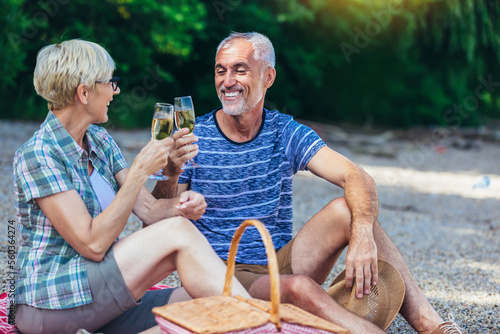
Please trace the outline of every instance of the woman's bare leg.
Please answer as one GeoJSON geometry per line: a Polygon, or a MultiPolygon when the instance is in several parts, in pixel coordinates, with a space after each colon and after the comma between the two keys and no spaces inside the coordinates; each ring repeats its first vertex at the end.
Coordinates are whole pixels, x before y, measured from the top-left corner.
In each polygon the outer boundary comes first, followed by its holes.
{"type": "MultiPolygon", "coordinates": [[[[190,221],[181,217],[176,217],[161,221],[136,232],[117,242],[113,249],[117,264],[132,295],[138,301],[150,287],[163,279],[176,270],[185,290],[191,297],[195,298],[222,294],[225,279],[226,267],[222,260],[218,257],[206,239],[190,221]]],[[[249,295],[242,285],[235,279],[233,279],[233,293],[249,298],[249,295]]],[[[181,296],[178,293],[176,298],[181,296]]]]}

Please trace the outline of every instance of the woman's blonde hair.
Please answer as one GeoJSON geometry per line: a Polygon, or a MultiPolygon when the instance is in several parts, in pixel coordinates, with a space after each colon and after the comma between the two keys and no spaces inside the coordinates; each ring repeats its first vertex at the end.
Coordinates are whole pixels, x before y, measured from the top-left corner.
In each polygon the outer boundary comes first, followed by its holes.
{"type": "Polygon", "coordinates": [[[90,93],[93,94],[96,89],[96,81],[106,81],[110,80],[115,67],[115,63],[107,51],[102,47],[95,43],[76,39],[65,41],[59,44],[53,44],[45,47],[40,50],[37,56],[37,61],[34,73],[34,85],[36,92],[48,102],[48,108],[51,110],[57,110],[73,104],[77,88],[81,83],[85,84],[90,93]]]}

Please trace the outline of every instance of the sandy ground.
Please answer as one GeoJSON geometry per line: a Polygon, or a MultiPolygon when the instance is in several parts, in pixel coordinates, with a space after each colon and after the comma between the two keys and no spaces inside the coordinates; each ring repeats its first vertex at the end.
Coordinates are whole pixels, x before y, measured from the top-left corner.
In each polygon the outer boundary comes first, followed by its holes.
{"type": "MultiPolygon", "coordinates": [[[[467,138],[450,133],[438,133],[434,131],[396,131],[371,134],[356,132],[347,132],[339,128],[311,124],[330,146],[362,166],[377,182],[380,200],[379,221],[402,253],[422,290],[433,305],[443,317],[451,314],[466,333],[500,333],[500,240],[499,236],[500,220],[500,142],[479,137],[467,138]],[[489,178],[489,185],[483,186],[485,177],[489,178]]],[[[0,121],[0,139],[2,149],[0,153],[0,196],[2,232],[0,236],[0,273],[4,276],[7,271],[7,224],[16,218],[12,188],[12,158],[15,151],[40,125],[33,123],[0,121]]],[[[294,199],[295,231],[299,230],[303,223],[332,199],[343,195],[342,190],[305,172],[300,172],[294,180],[294,199]]],[[[146,129],[138,131],[110,130],[123,151],[128,162],[132,163],[134,156],[150,137],[146,129]]],[[[414,332],[402,317],[398,316],[387,332],[392,333],[410,333],[414,332]]],[[[344,257],[342,257],[323,286],[327,288],[333,278],[344,269],[344,257]]],[[[132,216],[123,234],[130,234],[139,227],[139,222],[132,216]]],[[[162,282],[177,285],[178,281],[174,274],[162,282]]],[[[0,288],[1,292],[6,291],[7,287],[5,277],[0,288]]]]}

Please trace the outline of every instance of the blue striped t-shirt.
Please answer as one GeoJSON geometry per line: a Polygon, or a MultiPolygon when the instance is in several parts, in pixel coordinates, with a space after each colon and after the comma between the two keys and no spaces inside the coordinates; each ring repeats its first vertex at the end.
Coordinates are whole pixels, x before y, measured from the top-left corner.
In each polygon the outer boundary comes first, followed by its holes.
{"type": "MultiPolygon", "coordinates": [[[[291,240],[293,224],[292,195],[292,176],[300,170],[305,170],[309,161],[325,144],[312,129],[293,120],[292,116],[264,109],[262,125],[256,137],[249,141],[241,143],[233,142],[221,132],[215,117],[215,111],[197,118],[194,132],[199,138],[199,154],[193,159],[200,167],[193,169],[186,169],[179,179],[179,183],[189,183],[191,189],[204,195],[208,206],[202,218],[193,222],[205,236],[221,259],[227,259],[230,243],[236,229],[245,219],[260,219],[269,231],[277,251],[291,240]]],[[[238,250],[236,261],[240,263],[266,265],[267,260],[263,245],[258,231],[254,228],[248,228],[243,235],[238,250]]]]}

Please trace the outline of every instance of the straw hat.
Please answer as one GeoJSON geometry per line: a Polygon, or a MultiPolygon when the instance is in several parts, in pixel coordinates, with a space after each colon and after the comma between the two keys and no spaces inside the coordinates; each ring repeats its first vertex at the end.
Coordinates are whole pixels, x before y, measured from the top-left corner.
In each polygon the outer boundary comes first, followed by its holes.
{"type": "Polygon", "coordinates": [[[384,330],[388,328],[397,315],[405,296],[405,286],[401,274],[391,265],[383,260],[378,260],[378,281],[376,286],[371,286],[369,295],[365,295],[359,300],[355,294],[355,284],[351,291],[346,289],[345,274],[345,270],[337,276],[328,289],[327,293],[342,306],[352,312],[368,320],[384,330]]]}

